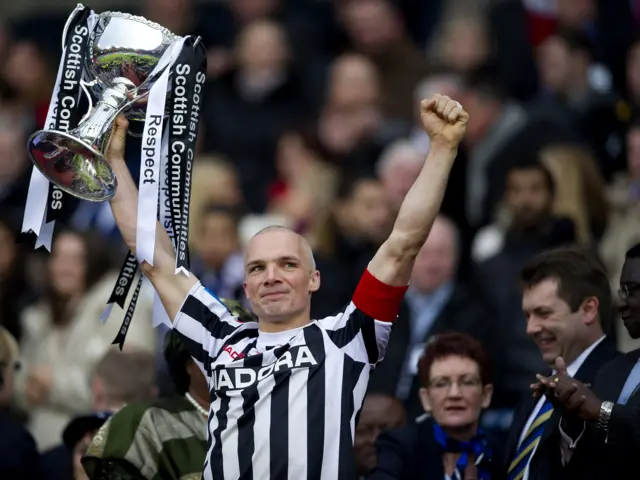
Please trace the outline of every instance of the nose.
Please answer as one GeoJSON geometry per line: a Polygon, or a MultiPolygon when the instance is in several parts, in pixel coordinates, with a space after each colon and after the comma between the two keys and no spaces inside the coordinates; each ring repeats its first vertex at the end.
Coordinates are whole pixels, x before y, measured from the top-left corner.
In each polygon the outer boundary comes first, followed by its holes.
{"type": "Polygon", "coordinates": [[[457,382],[452,382],[450,389],[449,387],[448,397],[451,398],[458,398],[462,396],[462,393],[458,382],[456,381],[457,382]]]}
{"type": "Polygon", "coordinates": [[[526,329],[527,335],[532,336],[542,331],[542,328],[540,324],[535,318],[535,317],[532,316],[527,319],[526,329]]]}
{"type": "Polygon", "coordinates": [[[267,285],[272,285],[276,284],[280,281],[278,273],[278,270],[276,266],[271,264],[266,267],[265,271],[264,284],[267,285]]]}

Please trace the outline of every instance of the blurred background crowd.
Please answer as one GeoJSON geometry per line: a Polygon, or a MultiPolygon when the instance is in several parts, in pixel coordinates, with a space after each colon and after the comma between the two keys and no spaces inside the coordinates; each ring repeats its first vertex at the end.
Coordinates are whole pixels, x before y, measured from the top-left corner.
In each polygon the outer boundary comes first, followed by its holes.
{"type": "MultiPolygon", "coordinates": [[[[142,15],[176,33],[201,35],[208,49],[208,82],[194,169],[190,229],[192,269],[207,287],[227,299],[243,302],[243,245],[258,228],[275,223],[289,226],[308,237],[314,250],[323,285],[312,301],[312,318],[330,315],[348,302],[362,271],[391,228],[398,207],[421,168],[430,145],[418,118],[419,101],[439,92],[459,100],[471,116],[467,134],[451,174],[440,216],[419,256],[408,293],[385,360],[371,379],[370,390],[398,399],[412,419],[424,412],[418,398],[418,359],[428,338],[449,330],[470,334],[481,342],[493,360],[495,394],[483,420],[488,428],[507,431],[515,407],[544,365],[537,347],[527,336],[517,275],[525,262],[546,249],[571,243],[592,247],[604,261],[615,291],[626,250],[640,239],[640,72],[640,2],[631,0],[144,0],[124,2],[86,1],[97,12],[113,9],[142,15]]],[[[12,381],[12,392],[0,398],[27,427],[41,453],[59,446],[66,423],[95,406],[95,373],[119,327],[124,313],[116,307],[105,325],[99,322],[125,252],[108,204],[67,201],[64,225],[56,233],[51,254],[17,242],[31,170],[25,147],[27,135],[43,127],[59,61],[62,28],[74,5],[63,1],[39,3],[25,0],[4,6],[0,27],[0,324],[18,341],[20,366],[12,381]]],[[[174,390],[163,355],[163,329],[151,327],[153,292],[144,289],[124,350],[150,352],[159,394],[174,390]]],[[[622,352],[637,348],[618,322],[613,331],[622,352]]],[[[139,169],[138,139],[128,140],[129,164],[134,176],[139,169]]]]}

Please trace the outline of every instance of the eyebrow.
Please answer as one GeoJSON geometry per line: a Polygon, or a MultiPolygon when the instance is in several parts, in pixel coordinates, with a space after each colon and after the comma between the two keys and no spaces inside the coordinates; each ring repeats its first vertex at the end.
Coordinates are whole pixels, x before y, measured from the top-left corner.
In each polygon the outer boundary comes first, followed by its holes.
{"type": "MultiPolygon", "coordinates": [[[[301,260],[294,256],[290,256],[288,255],[286,256],[279,257],[275,260],[278,262],[294,262],[300,264],[301,260]]],[[[262,259],[257,259],[251,261],[247,263],[245,268],[249,269],[248,268],[266,263],[266,261],[262,259]]]]}

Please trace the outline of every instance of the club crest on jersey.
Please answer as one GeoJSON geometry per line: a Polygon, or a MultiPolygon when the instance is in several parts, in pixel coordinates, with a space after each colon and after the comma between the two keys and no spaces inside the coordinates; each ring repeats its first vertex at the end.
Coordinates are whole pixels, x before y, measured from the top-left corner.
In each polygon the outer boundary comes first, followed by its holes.
{"type": "Polygon", "coordinates": [[[212,378],[214,391],[220,391],[235,390],[247,388],[267,378],[275,373],[283,371],[309,367],[317,365],[317,361],[312,354],[310,350],[305,344],[301,346],[293,347],[280,356],[277,360],[270,364],[260,367],[241,367],[229,368],[219,367],[213,371],[212,378]]]}

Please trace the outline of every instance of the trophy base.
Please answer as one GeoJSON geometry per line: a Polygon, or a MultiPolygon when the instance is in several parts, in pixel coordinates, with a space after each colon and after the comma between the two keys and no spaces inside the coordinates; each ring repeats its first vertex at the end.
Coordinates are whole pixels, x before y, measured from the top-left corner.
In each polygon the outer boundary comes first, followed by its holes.
{"type": "Polygon", "coordinates": [[[28,139],[27,148],[31,161],[48,180],[62,190],[71,195],[84,200],[95,202],[102,202],[110,200],[116,193],[117,181],[115,175],[102,154],[89,144],[65,132],[49,130],[43,130],[35,133],[28,139]]]}

